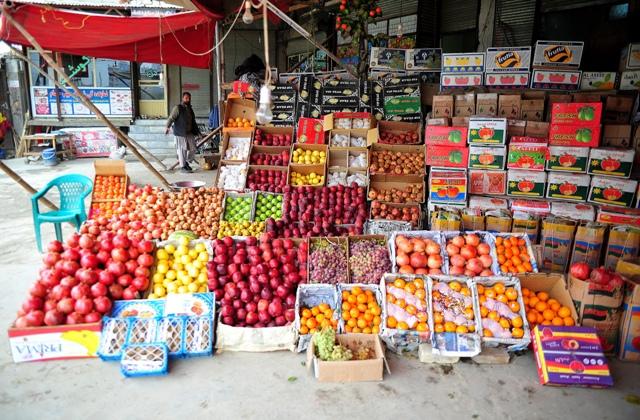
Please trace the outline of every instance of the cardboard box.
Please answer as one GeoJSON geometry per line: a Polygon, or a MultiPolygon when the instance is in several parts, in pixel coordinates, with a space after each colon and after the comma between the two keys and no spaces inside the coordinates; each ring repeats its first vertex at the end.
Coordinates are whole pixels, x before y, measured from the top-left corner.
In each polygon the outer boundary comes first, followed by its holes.
{"type": "Polygon", "coordinates": [[[485,53],[473,53],[451,54],[447,53],[442,55],[442,72],[445,73],[451,72],[452,73],[467,73],[471,72],[480,73],[485,71],[485,53]]]}
{"type": "Polygon", "coordinates": [[[469,170],[469,193],[472,194],[499,195],[504,195],[506,192],[506,185],[507,175],[506,171],[471,170],[469,170]]]}
{"type": "Polygon", "coordinates": [[[571,312],[571,316],[575,322],[578,318],[578,315],[572,300],[564,274],[558,273],[526,273],[515,275],[520,279],[521,287],[526,288],[534,292],[547,292],[551,298],[556,299],[561,305],[569,308],[571,312]]]}
{"type": "Polygon", "coordinates": [[[495,144],[502,145],[506,143],[507,131],[507,122],[505,118],[478,118],[474,117],[469,119],[468,136],[468,140],[469,144],[495,144]]]}
{"type": "Polygon", "coordinates": [[[528,88],[530,81],[530,77],[529,73],[523,73],[511,72],[507,73],[493,72],[487,72],[485,75],[485,86],[497,89],[513,89],[528,88]]]}
{"type": "Polygon", "coordinates": [[[429,201],[436,203],[455,203],[466,202],[467,194],[467,176],[466,171],[460,171],[431,169],[429,177],[429,201]]]}
{"type": "Polygon", "coordinates": [[[572,220],[552,217],[548,217],[542,221],[541,244],[543,257],[540,266],[548,271],[565,273],[567,271],[569,259],[571,254],[576,226],[576,222],[572,220]]]}
{"type": "Polygon", "coordinates": [[[97,352],[99,346],[102,328],[102,322],[82,324],[18,328],[13,326],[8,329],[9,342],[14,363],[36,361],[61,360],[93,358],[98,357],[97,352]]]}
{"type": "Polygon", "coordinates": [[[556,90],[560,90],[569,91],[578,90],[580,83],[581,71],[548,70],[534,69],[532,74],[530,87],[533,89],[556,90]]]}
{"type": "MultiPolygon", "coordinates": [[[[450,125],[450,121],[449,118],[443,117],[439,118],[427,118],[426,121],[426,126],[444,126],[446,127],[450,125]]],[[[466,126],[465,128],[465,136],[466,134],[466,126]]]]}
{"type": "MultiPolygon", "coordinates": [[[[367,193],[369,200],[376,200],[386,202],[395,202],[390,199],[388,201],[384,196],[385,192],[394,189],[401,191],[405,190],[407,188],[413,188],[421,190],[422,192],[416,202],[421,203],[425,203],[425,186],[424,177],[417,175],[400,176],[390,175],[371,175],[367,193]],[[378,193],[374,196],[372,193],[378,193]]],[[[414,202],[409,200],[404,202],[409,203],[414,202]]]]}
{"type": "Polygon", "coordinates": [[[128,193],[129,178],[126,172],[125,160],[107,159],[96,159],[94,162],[94,174],[93,183],[95,187],[97,176],[101,176],[106,177],[110,176],[123,177],[124,179],[125,188],[123,194],[118,197],[99,199],[94,197],[95,190],[92,189],[91,194],[91,203],[120,202],[128,193]]]}
{"type": "MultiPolygon", "coordinates": [[[[421,154],[421,158],[420,161],[425,162],[425,145],[416,146],[418,145],[391,145],[376,143],[371,146],[369,157],[370,157],[370,167],[375,153],[383,151],[388,151],[403,154],[421,154]]],[[[405,175],[425,175],[425,168],[422,166],[420,173],[411,174],[403,173],[403,169],[398,166],[389,167],[385,170],[384,168],[379,168],[378,171],[371,171],[370,174],[405,175]],[[400,169],[401,173],[397,173],[393,172],[396,167],[400,169]]]]}
{"type": "Polygon", "coordinates": [[[473,196],[469,196],[469,208],[476,208],[484,211],[487,210],[504,209],[504,210],[508,209],[508,201],[503,198],[493,197],[473,196]]]}
{"type": "Polygon", "coordinates": [[[620,177],[625,178],[629,178],[631,174],[634,158],[635,150],[623,150],[613,149],[595,148],[591,150],[587,172],[594,175],[603,175],[620,177]]]}
{"type": "Polygon", "coordinates": [[[570,261],[570,265],[579,262],[586,262],[592,269],[600,266],[600,262],[604,246],[605,237],[607,232],[607,226],[603,224],[589,222],[587,223],[582,223],[577,227],[572,254],[570,261]]]}
{"type": "Polygon", "coordinates": [[[618,356],[620,360],[629,361],[640,362],[640,265],[638,259],[631,259],[627,260],[619,260],[616,268],[616,272],[628,278],[623,303],[619,334],[620,335],[618,356]]]}
{"type": "Polygon", "coordinates": [[[565,103],[572,102],[572,95],[564,93],[553,93],[548,95],[547,108],[546,116],[545,120],[550,122],[551,116],[551,110],[554,103],[565,103]]]}
{"type": "Polygon", "coordinates": [[[464,127],[467,131],[469,124],[469,117],[452,117],[451,120],[451,125],[453,126],[464,127]]]}
{"type": "Polygon", "coordinates": [[[525,129],[525,134],[526,136],[543,138],[547,139],[549,131],[549,123],[543,122],[527,121],[525,129]]]}
{"type": "Polygon", "coordinates": [[[549,145],[554,146],[592,147],[593,148],[598,147],[600,140],[601,125],[563,124],[551,124],[549,134],[549,145]]]}
{"type": "Polygon", "coordinates": [[[545,143],[527,143],[528,139],[532,139],[534,138],[513,137],[510,144],[507,159],[507,169],[522,169],[538,171],[544,171],[549,152],[546,143],[546,139],[542,139],[545,143]]]}
{"type": "Polygon", "coordinates": [[[430,146],[435,145],[455,147],[464,147],[467,143],[467,128],[462,126],[453,126],[449,127],[433,125],[428,125],[425,130],[425,143],[430,146]]]}
{"type": "Polygon", "coordinates": [[[546,172],[540,172],[520,170],[508,170],[508,178],[507,195],[523,197],[543,197],[545,189],[547,176],[546,172]]]}
{"type": "Polygon", "coordinates": [[[611,270],[615,269],[619,260],[622,260],[636,257],[640,248],[640,230],[629,226],[615,226],[610,229],[608,241],[604,259],[604,267],[611,270]]]}
{"type": "Polygon", "coordinates": [[[580,173],[585,173],[588,165],[589,149],[582,147],[550,146],[549,149],[549,158],[546,163],[546,170],[551,171],[562,171],[580,173]]]}
{"type": "Polygon", "coordinates": [[[432,113],[432,117],[435,118],[452,117],[454,108],[454,99],[452,95],[438,95],[433,97],[432,113]]]}
{"type": "Polygon", "coordinates": [[[410,133],[415,134],[416,141],[404,144],[421,144],[421,123],[388,121],[380,121],[376,129],[371,130],[371,134],[367,134],[368,145],[372,144],[376,142],[381,142],[382,133],[389,132],[395,134],[401,134],[410,133]]]}
{"type": "Polygon", "coordinates": [[[514,137],[520,137],[525,136],[526,127],[527,121],[523,120],[509,119],[507,121],[507,134],[508,138],[514,137]]]}
{"type": "Polygon", "coordinates": [[[582,203],[573,203],[569,202],[553,201],[551,204],[551,214],[557,217],[567,218],[571,218],[582,221],[593,222],[596,217],[595,209],[593,205],[582,203]]]}
{"type": "Polygon", "coordinates": [[[544,200],[536,200],[520,198],[515,199],[510,199],[510,207],[512,211],[517,212],[521,212],[540,215],[541,216],[545,216],[551,214],[551,202],[544,200]]]}
{"type": "Polygon", "coordinates": [[[640,43],[630,43],[626,49],[623,52],[621,59],[621,64],[620,68],[625,69],[635,69],[640,68],[640,43]]]}
{"type": "Polygon", "coordinates": [[[441,79],[440,84],[443,89],[461,87],[467,87],[482,86],[483,82],[483,73],[441,73],[441,79]]]}
{"type": "Polygon", "coordinates": [[[494,233],[498,233],[511,232],[512,230],[513,218],[512,220],[511,214],[508,210],[500,209],[495,210],[487,210],[485,213],[485,225],[488,232],[494,233]]]}
{"type": "Polygon", "coordinates": [[[466,94],[454,95],[454,116],[470,116],[475,114],[475,93],[468,93],[466,94]]]}
{"type": "Polygon", "coordinates": [[[447,203],[441,204],[428,201],[427,205],[429,225],[432,231],[456,231],[461,229],[461,219],[460,210],[466,207],[465,203],[447,203]]]}
{"type": "Polygon", "coordinates": [[[602,116],[602,102],[588,103],[579,103],[573,102],[571,103],[554,103],[551,108],[551,124],[599,124],[602,116]]]}
{"type": "Polygon", "coordinates": [[[440,71],[442,64],[442,48],[421,48],[419,49],[410,49],[406,50],[406,57],[405,68],[409,70],[425,72],[436,72],[440,71]]]}
{"type": "Polygon", "coordinates": [[[324,144],[326,141],[326,131],[324,127],[322,119],[308,118],[299,118],[297,129],[297,143],[324,144]]]}
{"type": "Polygon", "coordinates": [[[367,360],[333,361],[321,361],[315,354],[315,346],[312,339],[309,343],[307,350],[307,369],[312,370],[314,375],[319,382],[351,382],[374,381],[382,381],[383,377],[385,362],[384,351],[380,339],[377,335],[348,333],[335,335],[338,343],[350,348],[354,353],[360,345],[365,345],[375,350],[375,358],[367,360]]]}
{"type": "Polygon", "coordinates": [[[503,118],[514,119],[520,119],[521,113],[521,99],[520,95],[500,95],[498,103],[498,116],[503,118]]]}
{"type": "Polygon", "coordinates": [[[592,176],[591,186],[587,202],[592,202],[598,204],[607,204],[615,206],[628,207],[633,206],[637,185],[637,181],[611,177],[592,176]]]}
{"type": "Polygon", "coordinates": [[[531,46],[525,47],[489,47],[486,52],[485,65],[486,72],[521,72],[528,73],[531,61],[531,46]]]}
{"type": "Polygon", "coordinates": [[[476,96],[476,110],[475,115],[479,116],[492,117],[497,117],[498,101],[498,95],[495,93],[478,93],[476,96]]]}
{"type": "MultiPolygon", "coordinates": [[[[538,235],[540,228],[540,216],[536,214],[519,211],[513,211],[512,224],[511,231],[515,233],[524,233],[528,235],[531,242],[534,244],[538,242],[538,235]]],[[[540,262],[543,258],[536,258],[540,262]]]]}
{"type": "Polygon", "coordinates": [[[597,332],[594,328],[586,327],[571,327],[547,325],[537,325],[532,332],[532,338],[539,378],[542,385],[566,386],[576,386],[594,388],[607,388],[613,386],[613,382],[608,366],[607,360],[603,352],[597,332]]]}
{"type": "Polygon", "coordinates": [[[617,72],[587,72],[583,72],[580,87],[581,90],[610,90],[615,89],[615,87],[617,76],[617,72]]]}
{"type": "Polygon", "coordinates": [[[627,225],[640,228],[640,209],[635,209],[618,207],[608,206],[599,206],[596,218],[598,222],[606,223],[614,225],[627,225]]]}
{"type": "Polygon", "coordinates": [[[469,151],[468,168],[485,169],[491,169],[502,170],[505,168],[506,158],[506,146],[500,146],[492,147],[486,146],[470,146],[469,151]]]}
{"type": "Polygon", "coordinates": [[[236,98],[227,99],[224,111],[224,125],[223,132],[230,130],[244,130],[253,131],[254,127],[246,128],[227,127],[228,120],[237,118],[246,119],[255,125],[256,117],[255,115],[256,111],[256,106],[255,101],[251,100],[236,98]]]}
{"type": "Polygon", "coordinates": [[[434,167],[459,168],[466,168],[469,157],[469,148],[465,147],[454,147],[435,145],[428,145],[426,153],[426,165],[434,167]]]}
{"type": "Polygon", "coordinates": [[[591,180],[589,175],[554,172],[550,172],[548,176],[546,193],[545,198],[556,199],[578,201],[586,201],[589,190],[591,180]]]}
{"type": "Polygon", "coordinates": [[[544,107],[545,103],[544,99],[523,99],[521,102],[521,117],[523,120],[541,122],[544,118],[544,107]]]}
{"type": "Polygon", "coordinates": [[[630,148],[632,145],[632,140],[631,136],[632,130],[632,125],[614,125],[606,124],[603,126],[602,145],[605,147],[626,148],[630,148]]]}
{"type": "Polygon", "coordinates": [[[582,41],[555,41],[539,40],[536,42],[533,59],[533,66],[553,67],[562,68],[579,68],[584,44],[582,41]]]}
{"type": "Polygon", "coordinates": [[[640,70],[633,70],[631,71],[626,71],[621,73],[620,79],[619,90],[640,90],[640,70]]]}
{"type": "Polygon", "coordinates": [[[630,122],[634,104],[634,98],[630,96],[616,95],[611,95],[606,97],[604,115],[603,121],[606,123],[613,123],[626,124],[630,122]]]}
{"type": "Polygon", "coordinates": [[[291,177],[294,172],[304,175],[308,175],[312,173],[323,177],[323,181],[318,185],[307,185],[314,187],[323,187],[326,182],[326,164],[309,165],[301,164],[290,164],[289,167],[288,180],[287,184],[291,186],[291,177]]]}

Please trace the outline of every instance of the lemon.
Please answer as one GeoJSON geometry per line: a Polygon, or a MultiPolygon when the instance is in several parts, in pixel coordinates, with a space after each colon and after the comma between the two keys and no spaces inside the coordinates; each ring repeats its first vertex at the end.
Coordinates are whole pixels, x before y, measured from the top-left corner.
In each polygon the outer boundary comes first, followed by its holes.
{"type": "Polygon", "coordinates": [[[202,285],[203,284],[207,284],[208,282],[208,277],[206,272],[204,273],[200,273],[197,278],[197,283],[202,285]]]}
{"type": "Polygon", "coordinates": [[[195,283],[190,283],[187,287],[188,291],[192,293],[194,293],[198,291],[199,286],[195,283]]]}
{"type": "Polygon", "coordinates": [[[209,291],[208,288],[208,287],[209,286],[203,285],[199,287],[198,290],[199,293],[205,293],[209,291]]]}
{"type": "Polygon", "coordinates": [[[176,292],[178,288],[176,284],[172,282],[166,285],[166,289],[168,293],[174,293],[176,292]]]}
{"type": "Polygon", "coordinates": [[[176,254],[179,256],[183,255],[188,254],[189,250],[187,245],[180,244],[174,253],[175,254],[176,254]]]}
{"type": "Polygon", "coordinates": [[[179,288],[178,286],[177,293],[182,294],[187,293],[188,291],[187,287],[185,286],[180,286],[179,288]]]}
{"type": "Polygon", "coordinates": [[[199,252],[194,249],[193,249],[189,251],[188,254],[191,259],[193,259],[197,258],[199,252]]]}
{"type": "Polygon", "coordinates": [[[182,270],[183,268],[183,264],[182,264],[178,261],[174,261],[171,267],[173,269],[177,271],[182,270]]]}
{"type": "Polygon", "coordinates": [[[182,255],[180,259],[180,262],[184,265],[191,263],[191,257],[188,255],[182,255]]]}
{"type": "Polygon", "coordinates": [[[196,252],[200,253],[206,251],[206,247],[204,243],[197,243],[194,248],[196,252]]]}
{"type": "Polygon", "coordinates": [[[188,246],[190,242],[190,239],[186,237],[182,236],[183,237],[180,237],[178,241],[179,245],[181,245],[188,246]]]}
{"type": "Polygon", "coordinates": [[[169,268],[168,264],[167,264],[163,261],[159,263],[158,264],[157,269],[157,273],[164,274],[168,272],[169,268]]]}
{"type": "Polygon", "coordinates": [[[153,282],[156,283],[161,283],[164,279],[164,275],[161,273],[156,272],[153,276],[153,282]]]}
{"type": "Polygon", "coordinates": [[[199,270],[195,267],[190,267],[188,270],[188,275],[192,278],[196,278],[199,274],[199,270]]]}
{"type": "Polygon", "coordinates": [[[201,269],[203,266],[203,262],[201,260],[197,259],[193,261],[192,266],[198,269],[201,269]]]}
{"type": "Polygon", "coordinates": [[[166,249],[158,249],[156,253],[156,259],[159,260],[166,260],[169,258],[169,254],[166,249]]]}
{"type": "Polygon", "coordinates": [[[176,278],[176,271],[174,270],[169,270],[166,274],[166,278],[170,280],[175,280],[176,278]]]}
{"type": "Polygon", "coordinates": [[[176,248],[173,244],[169,244],[165,246],[164,249],[168,254],[172,254],[175,253],[176,249],[176,248]]]}

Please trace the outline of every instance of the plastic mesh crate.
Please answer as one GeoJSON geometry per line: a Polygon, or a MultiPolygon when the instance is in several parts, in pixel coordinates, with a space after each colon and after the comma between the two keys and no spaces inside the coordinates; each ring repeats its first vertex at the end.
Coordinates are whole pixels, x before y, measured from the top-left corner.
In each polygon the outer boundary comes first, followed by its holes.
{"type": "Polygon", "coordinates": [[[204,316],[196,318],[186,318],[183,339],[184,354],[187,356],[204,356],[212,354],[213,344],[213,318],[210,316],[204,316]]]}
{"type": "Polygon", "coordinates": [[[130,325],[130,320],[121,318],[105,318],[103,322],[103,326],[98,354],[103,360],[117,360],[121,357],[123,348],[126,345],[128,333],[130,325]]]}
{"type": "Polygon", "coordinates": [[[183,343],[184,327],[186,318],[182,317],[166,317],[159,322],[157,339],[156,341],[164,343],[167,345],[169,356],[178,357],[183,355],[183,343]]]}
{"type": "Polygon", "coordinates": [[[163,343],[147,343],[143,344],[129,344],[124,348],[121,360],[121,372],[126,377],[133,377],[157,375],[166,375],[168,372],[168,347],[163,343]]]}
{"type": "Polygon", "coordinates": [[[133,318],[131,322],[127,344],[150,343],[155,340],[159,320],[155,318],[133,318]]]}

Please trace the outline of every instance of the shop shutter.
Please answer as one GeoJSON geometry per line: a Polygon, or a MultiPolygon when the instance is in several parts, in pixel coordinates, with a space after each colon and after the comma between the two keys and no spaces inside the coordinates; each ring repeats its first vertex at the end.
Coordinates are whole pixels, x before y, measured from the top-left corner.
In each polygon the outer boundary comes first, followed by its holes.
{"type": "Polygon", "coordinates": [[[419,2],[417,11],[419,24],[417,26],[417,47],[439,47],[439,40],[437,36],[437,0],[423,0],[419,2]]]}
{"type": "Polygon", "coordinates": [[[447,33],[456,32],[473,29],[477,27],[478,7],[479,9],[478,1],[470,0],[447,0],[441,2],[441,9],[440,13],[441,19],[441,33],[447,33]]]}
{"type": "Polygon", "coordinates": [[[382,18],[387,19],[400,16],[405,16],[417,13],[419,0],[378,0],[378,5],[382,10],[382,18]]]}
{"type": "Polygon", "coordinates": [[[532,45],[534,23],[536,7],[536,2],[529,0],[496,0],[495,19],[493,41],[493,46],[508,47],[532,45]]]}
{"type": "Polygon", "coordinates": [[[619,0],[541,0],[541,12],[545,13],[549,12],[574,9],[592,6],[597,5],[609,4],[614,3],[619,3],[619,0]]]}
{"type": "Polygon", "coordinates": [[[206,69],[198,69],[185,67],[181,67],[181,75],[182,91],[188,91],[192,94],[191,103],[196,117],[203,118],[208,117],[211,106],[211,91],[210,72],[206,69]]]}

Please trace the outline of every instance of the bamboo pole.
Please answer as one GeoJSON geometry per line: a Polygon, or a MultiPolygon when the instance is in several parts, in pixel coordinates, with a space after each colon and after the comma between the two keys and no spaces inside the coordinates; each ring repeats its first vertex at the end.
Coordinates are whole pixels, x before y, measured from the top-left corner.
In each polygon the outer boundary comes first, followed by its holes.
{"type": "MultiPolygon", "coordinates": [[[[54,83],[56,87],[57,87],[67,94],[81,100],[81,98],[74,92],[69,90],[53,77],[48,74],[32,61],[18,50],[16,48],[5,42],[5,43],[12,51],[16,56],[31,66],[42,75],[54,83]]],[[[114,134],[119,138],[126,136],[130,142],[145,153],[152,159],[159,164],[166,170],[166,165],[145,148],[129,137],[116,127],[118,132],[114,134]]]]}
{"type": "MultiPolygon", "coordinates": [[[[60,74],[65,81],[77,94],[77,96],[81,101],[86,106],[117,135],[120,131],[106,117],[81,91],[58,64],[49,56],[31,34],[18,22],[10,14],[5,4],[3,4],[2,9],[7,21],[19,31],[25,38],[39,53],[45,60],[50,67],[60,74]]],[[[152,166],[129,140],[124,134],[120,139],[133,153],[143,164],[147,169],[161,181],[164,186],[171,190],[174,187],[167,181],[165,177],[161,174],[152,166]]]]}
{"type": "MultiPolygon", "coordinates": [[[[28,192],[32,195],[37,193],[37,190],[36,190],[22,178],[10,168],[0,159],[0,169],[7,174],[10,178],[14,180],[28,192]]],[[[57,206],[50,201],[45,197],[41,197],[40,200],[48,207],[54,211],[59,210],[57,206]]]]}

